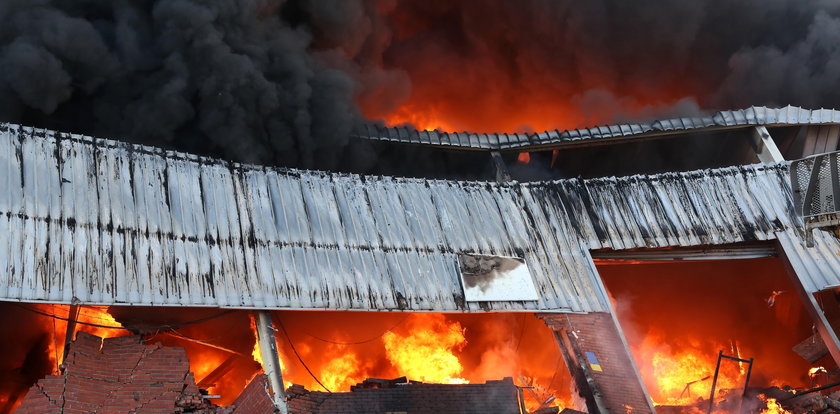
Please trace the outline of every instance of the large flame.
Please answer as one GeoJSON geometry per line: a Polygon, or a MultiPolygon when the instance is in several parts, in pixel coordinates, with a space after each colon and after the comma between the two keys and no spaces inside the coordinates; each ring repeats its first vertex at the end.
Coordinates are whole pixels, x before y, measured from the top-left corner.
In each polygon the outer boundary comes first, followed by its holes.
{"type": "MultiPolygon", "coordinates": [[[[647,263],[599,265],[599,272],[604,280],[643,380],[655,405],[694,406],[701,400],[706,405],[710,396],[719,353],[744,360],[754,359],[749,383],[750,387],[768,387],[774,385],[807,386],[810,364],[790,349],[812,334],[810,324],[799,299],[794,295],[780,295],[770,307],[766,300],[771,291],[793,291],[783,266],[774,258],[693,263],[689,265],[677,263],[647,263]]],[[[742,394],[750,364],[723,357],[716,384],[716,400],[721,401],[727,397],[742,394]]]]}
{"type": "Polygon", "coordinates": [[[775,398],[769,398],[759,394],[759,398],[765,403],[766,408],[765,408],[758,414],[790,414],[790,412],[784,409],[778,402],[775,398]]]}
{"type": "MultiPolygon", "coordinates": [[[[654,404],[669,405],[691,405],[699,399],[709,398],[718,355],[710,351],[715,349],[696,340],[677,349],[671,348],[665,339],[656,335],[649,335],[643,344],[635,349],[644,361],[650,361],[649,365],[645,363],[640,364],[641,373],[648,383],[657,384],[651,391],[654,404]]],[[[721,363],[716,385],[717,390],[743,387],[745,378],[739,363],[724,358],[721,363]]]]}
{"type": "Polygon", "coordinates": [[[463,369],[456,353],[462,350],[466,344],[464,330],[458,322],[448,322],[442,314],[418,314],[412,316],[408,324],[411,328],[410,333],[404,335],[394,332],[386,332],[382,338],[388,360],[394,365],[401,374],[411,379],[427,382],[456,384],[469,382],[461,376],[463,369]]]}
{"type": "MultiPolygon", "coordinates": [[[[113,318],[106,306],[80,306],[76,318],[77,322],[75,332],[84,332],[104,338],[123,336],[131,334],[127,330],[121,329],[122,325],[113,318]]],[[[70,306],[64,305],[41,305],[37,307],[43,313],[55,315],[54,321],[46,321],[48,328],[53,331],[53,340],[50,345],[50,359],[56,368],[62,363],[66,334],[69,323],[66,319],[72,316],[70,312],[70,306]]],[[[70,338],[75,339],[75,333],[70,338]]]]}
{"type": "MultiPolygon", "coordinates": [[[[548,327],[532,314],[493,314],[467,315],[340,312],[285,312],[274,312],[275,323],[282,319],[285,329],[277,329],[275,336],[285,385],[300,384],[313,391],[328,389],[335,392],[348,392],[352,386],[369,378],[396,378],[404,375],[410,380],[431,383],[477,383],[511,377],[517,385],[525,386],[524,401],[530,411],[547,406],[571,407],[570,378],[548,327]]],[[[172,323],[196,320],[218,314],[218,310],[167,310],[126,307],[113,312],[117,319],[133,330],[145,331],[147,341],[185,348],[196,383],[211,394],[221,396],[213,403],[230,405],[255,374],[261,371],[261,355],[253,321],[248,312],[234,312],[202,322],[177,325],[172,323]]],[[[65,321],[27,312],[25,316],[32,318],[32,342],[39,338],[44,339],[44,366],[51,371],[57,371],[63,351],[65,321]]],[[[79,324],[77,330],[107,337],[132,333],[123,329],[108,329],[119,325],[105,307],[82,307],[78,320],[103,327],[79,324]]],[[[66,319],[69,308],[65,306],[32,305],[42,312],[66,319]]],[[[0,401],[15,393],[0,393],[0,401]]],[[[27,348],[13,358],[20,361],[27,348]]],[[[9,361],[11,367],[19,366],[19,362],[9,361]]]]}

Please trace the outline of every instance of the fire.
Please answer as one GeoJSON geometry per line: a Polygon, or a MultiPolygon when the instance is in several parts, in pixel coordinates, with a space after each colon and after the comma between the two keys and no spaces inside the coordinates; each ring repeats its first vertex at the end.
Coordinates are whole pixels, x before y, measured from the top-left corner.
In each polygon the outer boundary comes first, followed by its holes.
{"type": "Polygon", "coordinates": [[[827,371],[825,367],[820,366],[818,367],[814,367],[809,369],[808,372],[808,377],[813,378],[820,374],[824,374],[828,372],[827,371]]]}
{"type": "Polygon", "coordinates": [[[327,388],[331,390],[348,390],[351,386],[365,380],[368,376],[358,356],[353,353],[346,353],[342,355],[332,358],[322,367],[320,379],[327,388]]]}
{"type": "Polygon", "coordinates": [[[517,161],[520,163],[526,164],[530,163],[530,153],[526,152],[522,152],[518,154],[517,161]]]}
{"type": "MultiPolygon", "coordinates": [[[[262,365],[263,361],[257,332],[255,317],[251,314],[249,314],[250,326],[252,331],[254,335],[254,345],[251,353],[253,360],[262,365]]],[[[282,357],[280,363],[282,367],[282,357]]]]}
{"type": "Polygon", "coordinates": [[[465,331],[458,322],[448,322],[444,316],[439,314],[414,314],[405,325],[410,327],[411,332],[406,334],[400,334],[393,331],[385,333],[382,338],[387,358],[401,374],[411,379],[425,382],[457,384],[470,382],[460,376],[463,370],[462,365],[456,353],[462,350],[466,344],[465,331]]]}
{"type": "MultiPolygon", "coordinates": [[[[75,331],[89,333],[103,338],[107,338],[127,335],[131,333],[122,329],[122,325],[109,314],[106,306],[79,306],[75,331]]],[[[66,333],[69,322],[65,320],[70,317],[70,306],[64,305],[42,305],[37,307],[39,311],[56,316],[55,323],[49,323],[48,327],[53,331],[53,340],[49,345],[49,357],[56,369],[61,363],[63,358],[66,333]]]]}
{"type": "MultiPolygon", "coordinates": [[[[638,350],[643,355],[649,355],[646,359],[650,364],[641,364],[640,369],[644,378],[647,382],[656,384],[655,389],[651,390],[655,404],[678,405],[688,405],[696,402],[698,398],[708,398],[711,390],[711,385],[718,356],[698,346],[694,347],[688,346],[678,350],[673,349],[659,340],[658,336],[650,336],[638,350]]],[[[717,390],[739,387],[743,386],[743,376],[740,365],[732,361],[723,360],[716,385],[717,390]]]]}
{"type": "MultiPolygon", "coordinates": [[[[251,331],[254,335],[254,345],[251,352],[251,356],[253,360],[262,366],[263,362],[259,339],[257,334],[256,321],[254,315],[249,313],[249,318],[251,331]]],[[[278,353],[278,360],[281,370],[286,370],[286,365],[280,347],[275,345],[278,353]]],[[[290,387],[294,383],[284,377],[284,387],[286,388],[290,387]]],[[[277,339],[275,335],[275,344],[277,339]]]]}
{"type": "Polygon", "coordinates": [[[765,404],[766,408],[759,413],[762,414],[789,414],[790,412],[786,410],[779,404],[775,398],[768,398],[763,395],[759,395],[759,397],[765,404]]]}

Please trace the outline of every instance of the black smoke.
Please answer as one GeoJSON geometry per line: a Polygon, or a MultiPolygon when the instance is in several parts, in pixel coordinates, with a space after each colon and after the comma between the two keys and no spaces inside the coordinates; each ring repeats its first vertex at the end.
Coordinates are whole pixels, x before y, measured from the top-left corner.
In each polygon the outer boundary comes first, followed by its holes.
{"type": "Polygon", "coordinates": [[[297,15],[283,1],[185,0],[144,1],[140,0],[95,1],[3,0],[0,4],[0,119],[61,130],[91,134],[216,155],[241,161],[306,166],[316,165],[315,156],[327,164],[338,157],[360,115],[353,99],[359,85],[351,73],[351,58],[337,58],[314,46],[318,41],[307,16],[297,15]]]}
{"type": "MultiPolygon", "coordinates": [[[[366,169],[380,161],[384,149],[349,141],[350,130],[365,118],[386,117],[408,103],[418,112],[433,108],[457,129],[485,130],[505,113],[517,118],[518,130],[530,130],[529,118],[536,107],[559,119],[554,128],[580,127],[562,115],[572,112],[583,123],[693,114],[752,105],[840,107],[840,1],[757,0],[659,1],[476,0],[444,1],[408,0],[0,0],[0,120],[120,139],[251,162],[305,167],[366,169]]],[[[398,162],[428,162],[408,153],[398,162]]]]}

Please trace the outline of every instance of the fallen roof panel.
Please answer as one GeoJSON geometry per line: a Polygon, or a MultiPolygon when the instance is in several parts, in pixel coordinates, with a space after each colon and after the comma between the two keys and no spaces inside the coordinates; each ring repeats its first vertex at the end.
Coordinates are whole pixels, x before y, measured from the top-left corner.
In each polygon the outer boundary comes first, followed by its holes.
{"type": "Polygon", "coordinates": [[[354,138],[377,141],[387,141],[436,146],[444,146],[470,150],[526,150],[538,148],[601,143],[611,140],[640,138],[658,135],[694,132],[698,130],[745,127],[760,125],[772,126],[833,124],[840,123],[840,111],[831,109],[809,110],[797,107],[788,106],[783,108],[752,107],[740,110],[719,111],[710,116],[677,118],[652,121],[648,123],[619,124],[561,131],[557,130],[534,133],[479,133],[461,132],[419,131],[404,127],[385,127],[373,124],[361,125],[353,134],[354,138]]]}

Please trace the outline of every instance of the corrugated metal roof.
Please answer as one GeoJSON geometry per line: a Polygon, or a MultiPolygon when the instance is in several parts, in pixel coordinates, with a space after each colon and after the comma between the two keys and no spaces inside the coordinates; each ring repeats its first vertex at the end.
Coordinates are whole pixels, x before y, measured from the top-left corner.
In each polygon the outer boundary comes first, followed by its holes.
{"type": "Polygon", "coordinates": [[[791,266],[808,292],[813,293],[829,288],[840,286],[840,246],[840,241],[825,231],[817,229],[812,229],[814,247],[808,247],[798,232],[791,230],[778,233],[778,240],[791,266]]]}
{"type": "Polygon", "coordinates": [[[671,133],[683,133],[701,129],[731,128],[758,125],[778,126],[787,125],[832,124],[840,123],[840,111],[829,109],[811,110],[790,106],[782,108],[752,107],[746,109],[716,112],[712,116],[698,117],[686,117],[653,121],[648,123],[622,124],[560,131],[556,130],[530,134],[481,133],[429,131],[419,131],[404,127],[387,127],[371,124],[362,125],[354,133],[355,138],[383,141],[387,141],[478,150],[526,150],[530,147],[566,145],[588,140],[621,139],[671,133]]]}
{"type": "Polygon", "coordinates": [[[470,311],[606,311],[606,302],[589,255],[589,249],[685,246],[774,239],[776,232],[791,228],[793,214],[786,164],[742,166],[710,171],[540,183],[486,183],[362,176],[250,166],[112,141],[5,125],[0,130],[0,242],[0,299],[62,303],[209,306],[253,308],[470,311]],[[465,302],[458,272],[458,252],[525,258],[541,299],[534,302],[465,302]]]}

